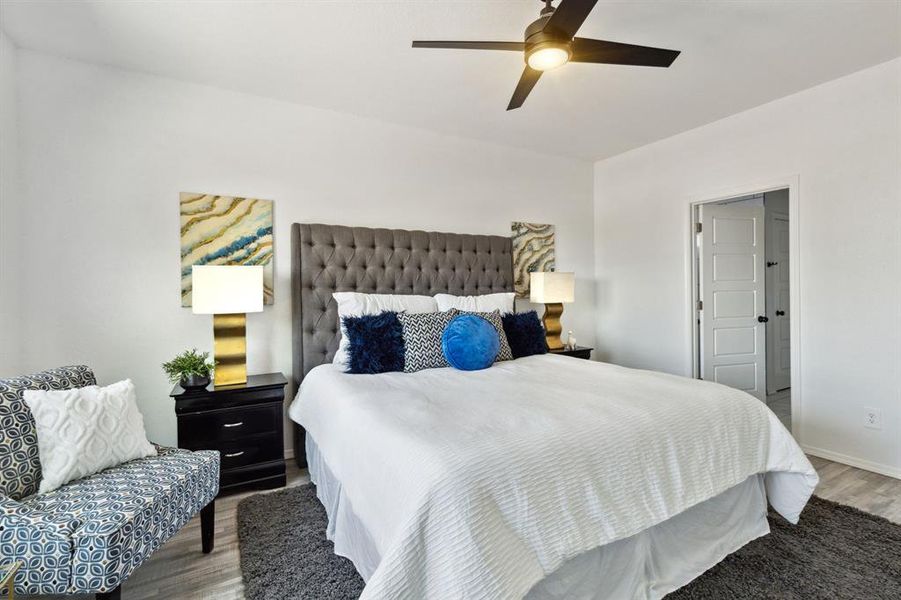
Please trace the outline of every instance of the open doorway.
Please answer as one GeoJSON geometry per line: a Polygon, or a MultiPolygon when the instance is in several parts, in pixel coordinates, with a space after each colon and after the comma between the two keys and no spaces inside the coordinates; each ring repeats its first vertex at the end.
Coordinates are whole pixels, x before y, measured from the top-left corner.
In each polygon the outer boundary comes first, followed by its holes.
{"type": "Polygon", "coordinates": [[[693,204],[694,231],[693,248],[694,269],[693,292],[695,303],[695,376],[747,391],[767,404],[788,429],[792,429],[792,386],[790,235],[789,188],[769,191],[693,204]]]}

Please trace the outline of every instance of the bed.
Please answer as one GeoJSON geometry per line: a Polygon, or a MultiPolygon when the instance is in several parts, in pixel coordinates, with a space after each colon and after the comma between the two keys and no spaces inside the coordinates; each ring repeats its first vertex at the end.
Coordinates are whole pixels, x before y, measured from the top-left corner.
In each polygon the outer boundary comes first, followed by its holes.
{"type": "Polygon", "coordinates": [[[496,364],[482,371],[464,372],[447,368],[408,373],[349,375],[330,363],[340,336],[332,292],[475,295],[512,290],[512,264],[509,238],[295,223],[292,234],[295,382],[300,389],[288,412],[296,427],[296,455],[306,463],[329,518],[327,534],[337,553],[350,559],[366,583],[363,598],[658,598],[687,583],[749,541],[768,533],[767,504],[794,523],[817,483],[817,475],[793,439],[769,409],[748,394],[712,383],[553,355],[533,356],[496,364]]]}

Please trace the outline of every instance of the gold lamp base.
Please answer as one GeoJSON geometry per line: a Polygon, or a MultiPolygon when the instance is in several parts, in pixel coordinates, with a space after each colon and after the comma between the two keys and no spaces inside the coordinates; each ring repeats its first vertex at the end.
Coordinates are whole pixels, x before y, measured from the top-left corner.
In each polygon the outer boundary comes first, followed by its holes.
{"type": "Polygon", "coordinates": [[[562,327],[560,319],[563,312],[563,303],[546,303],[542,321],[546,334],[546,340],[549,351],[562,350],[564,345],[561,339],[562,327]]]}
{"type": "Polygon", "coordinates": [[[246,354],[246,313],[235,313],[233,314],[213,314],[214,342],[214,357],[215,361],[214,382],[215,386],[225,386],[247,383],[246,354]]]}

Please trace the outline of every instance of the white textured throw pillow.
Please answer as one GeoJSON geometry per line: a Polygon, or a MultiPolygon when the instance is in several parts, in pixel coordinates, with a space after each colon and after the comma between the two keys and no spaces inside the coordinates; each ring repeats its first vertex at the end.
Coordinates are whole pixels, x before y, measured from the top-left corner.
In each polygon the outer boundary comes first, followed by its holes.
{"type": "Polygon", "coordinates": [[[439,311],[445,311],[453,309],[469,312],[489,313],[498,310],[502,316],[514,312],[515,293],[497,293],[473,296],[456,296],[448,294],[436,294],[435,298],[439,311]]]}
{"type": "Polygon", "coordinates": [[[131,460],[157,454],[156,449],[147,439],[142,415],[137,408],[135,390],[130,379],[104,387],[92,386],[67,390],[25,390],[24,399],[36,421],[39,455],[42,472],[39,493],[49,492],[72,480],[78,479],[131,460]]]}
{"type": "Polygon", "coordinates": [[[438,312],[438,307],[434,297],[421,295],[372,294],[354,292],[336,292],[332,294],[337,303],[341,335],[338,348],[332,362],[346,369],[347,362],[347,348],[349,344],[343,322],[344,317],[353,316],[377,315],[385,311],[404,312],[415,314],[438,312]]]}

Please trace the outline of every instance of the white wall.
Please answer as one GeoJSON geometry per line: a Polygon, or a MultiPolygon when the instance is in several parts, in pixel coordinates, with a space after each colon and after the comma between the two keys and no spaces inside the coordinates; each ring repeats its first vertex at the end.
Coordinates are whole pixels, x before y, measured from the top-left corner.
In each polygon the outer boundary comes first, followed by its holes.
{"type": "Polygon", "coordinates": [[[211,348],[211,319],[180,307],[178,192],[189,191],[260,197],[275,200],[276,304],[248,317],[248,372],[291,371],[290,266],[290,223],[315,222],[508,235],[513,220],[556,223],[558,268],[578,273],[577,302],[566,310],[564,327],[573,329],[586,344],[594,341],[592,164],[530,153],[231,92],[20,51],[18,64],[22,172],[29,202],[22,218],[25,231],[23,288],[24,364],[29,370],[76,361],[92,365],[103,383],[130,376],[135,381],[151,437],[166,444],[176,441],[175,418],[160,364],[186,347],[211,348]]]}
{"type": "Polygon", "coordinates": [[[9,38],[0,30],[0,377],[15,375],[20,372],[21,356],[19,321],[18,291],[16,285],[18,281],[19,253],[18,213],[20,202],[18,171],[18,133],[16,93],[16,62],[17,50],[9,38]]]}
{"type": "Polygon", "coordinates": [[[602,353],[615,362],[689,375],[691,371],[687,280],[688,202],[718,195],[722,191],[797,174],[800,182],[800,309],[792,318],[800,318],[802,407],[800,440],[811,452],[901,477],[901,59],[897,59],[595,164],[595,234],[599,316],[597,337],[602,353]],[[885,423],[881,432],[863,428],[864,406],[882,409],[885,423]]]}

